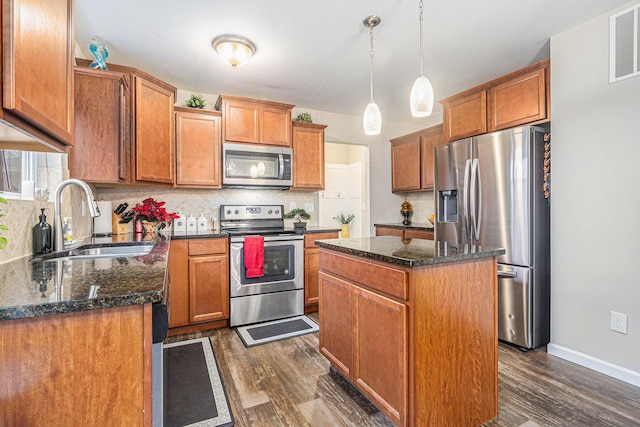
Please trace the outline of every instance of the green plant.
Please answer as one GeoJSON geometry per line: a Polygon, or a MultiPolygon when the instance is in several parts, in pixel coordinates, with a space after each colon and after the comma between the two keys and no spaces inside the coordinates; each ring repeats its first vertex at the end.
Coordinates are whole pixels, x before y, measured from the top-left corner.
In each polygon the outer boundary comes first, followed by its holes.
{"type": "Polygon", "coordinates": [[[295,121],[312,123],[312,116],[307,112],[302,112],[304,113],[300,113],[295,119],[295,121]]]}
{"type": "Polygon", "coordinates": [[[354,214],[350,214],[345,216],[341,211],[340,214],[332,218],[338,221],[342,224],[349,224],[354,218],[355,217],[354,214]]]}
{"type": "MultiPolygon", "coordinates": [[[[7,245],[8,241],[6,237],[0,236],[0,249],[4,249],[7,245]]],[[[3,224],[0,224],[0,230],[8,230],[7,226],[3,224]]],[[[0,203],[5,204],[6,206],[7,202],[4,198],[0,197],[0,203]]],[[[0,214],[0,218],[4,216],[4,214],[0,214]]]]}
{"type": "Polygon", "coordinates": [[[284,218],[288,219],[295,218],[297,222],[301,222],[301,218],[307,220],[311,218],[311,215],[301,208],[296,208],[284,215],[284,218]]]}
{"type": "Polygon", "coordinates": [[[204,98],[200,95],[198,95],[192,94],[186,102],[186,106],[194,108],[203,109],[205,106],[205,102],[204,98]]]}

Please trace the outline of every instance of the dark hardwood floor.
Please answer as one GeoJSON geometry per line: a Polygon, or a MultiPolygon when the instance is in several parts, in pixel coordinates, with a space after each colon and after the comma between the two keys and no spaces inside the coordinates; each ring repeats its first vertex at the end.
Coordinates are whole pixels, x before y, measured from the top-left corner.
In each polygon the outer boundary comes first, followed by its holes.
{"type": "MultiPolygon", "coordinates": [[[[210,336],[237,426],[393,426],[388,419],[340,377],[329,373],[329,362],[319,353],[317,333],[249,348],[245,348],[235,331],[227,328],[171,338],[171,341],[206,336],[210,336]]],[[[543,349],[525,352],[501,343],[499,347],[499,417],[483,425],[487,427],[590,426],[640,426],[640,388],[547,354],[543,349]]]]}

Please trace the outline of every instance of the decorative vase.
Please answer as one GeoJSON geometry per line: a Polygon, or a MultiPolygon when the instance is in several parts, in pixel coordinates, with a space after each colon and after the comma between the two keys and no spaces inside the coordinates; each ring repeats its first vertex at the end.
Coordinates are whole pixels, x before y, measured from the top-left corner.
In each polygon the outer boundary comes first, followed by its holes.
{"type": "Polygon", "coordinates": [[[341,234],[342,238],[348,238],[350,237],[349,224],[342,224],[341,229],[341,234]]]}
{"type": "Polygon", "coordinates": [[[159,223],[157,222],[142,220],[141,222],[143,227],[144,233],[149,235],[154,234],[156,233],[157,229],[159,223]]]}
{"type": "Polygon", "coordinates": [[[406,200],[402,203],[400,211],[404,218],[403,222],[401,222],[405,225],[409,225],[410,224],[410,220],[409,218],[413,211],[412,208],[411,204],[406,200]]]}

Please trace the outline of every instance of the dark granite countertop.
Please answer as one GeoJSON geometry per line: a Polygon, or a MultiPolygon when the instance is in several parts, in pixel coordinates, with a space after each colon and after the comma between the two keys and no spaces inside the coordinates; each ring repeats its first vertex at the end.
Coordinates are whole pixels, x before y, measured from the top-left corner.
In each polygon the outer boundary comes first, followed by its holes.
{"type": "Polygon", "coordinates": [[[24,257],[0,265],[0,320],[6,320],[139,304],[161,302],[164,297],[169,246],[169,237],[161,235],[148,240],[140,235],[129,234],[110,237],[96,237],[83,239],[75,249],[79,247],[99,247],[119,245],[135,245],[153,243],[154,247],[150,253],[144,256],[130,257],[87,258],[83,259],[52,261],[46,262],[53,254],[34,258],[24,257]]]}
{"type": "Polygon", "coordinates": [[[430,223],[417,223],[413,222],[408,225],[405,225],[401,223],[377,223],[373,225],[376,227],[381,227],[399,229],[407,229],[427,231],[434,231],[434,225],[430,223]]]}
{"type": "Polygon", "coordinates": [[[329,249],[348,254],[409,267],[416,267],[420,266],[497,256],[505,253],[504,249],[482,247],[478,246],[461,246],[452,243],[418,239],[403,239],[397,236],[376,236],[362,238],[317,240],[316,244],[321,248],[329,249]]]}
{"type": "Polygon", "coordinates": [[[209,233],[203,234],[188,234],[185,232],[175,232],[171,235],[171,239],[174,240],[195,239],[212,238],[225,238],[230,236],[227,233],[218,231],[214,231],[209,233]]]}

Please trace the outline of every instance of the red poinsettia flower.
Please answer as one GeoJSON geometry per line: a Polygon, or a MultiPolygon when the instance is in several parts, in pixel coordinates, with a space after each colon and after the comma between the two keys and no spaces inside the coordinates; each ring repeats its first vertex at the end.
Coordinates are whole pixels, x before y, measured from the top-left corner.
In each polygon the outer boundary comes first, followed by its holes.
{"type": "Polygon", "coordinates": [[[164,209],[165,202],[160,202],[156,201],[152,198],[148,198],[142,201],[142,205],[138,205],[132,209],[137,215],[139,219],[154,222],[166,222],[171,223],[172,219],[178,218],[178,214],[167,212],[165,208],[164,209]]]}

